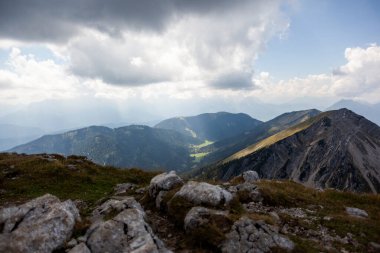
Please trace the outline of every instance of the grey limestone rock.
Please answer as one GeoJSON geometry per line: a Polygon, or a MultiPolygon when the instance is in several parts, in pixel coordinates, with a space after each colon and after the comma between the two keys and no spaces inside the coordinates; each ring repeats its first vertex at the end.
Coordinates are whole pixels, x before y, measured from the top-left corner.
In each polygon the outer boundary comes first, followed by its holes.
{"type": "Polygon", "coordinates": [[[87,247],[85,243],[81,243],[79,244],[70,250],[68,253],[91,253],[91,252],[88,247],[87,247]]]}
{"type": "Polygon", "coordinates": [[[346,211],[349,215],[361,218],[366,218],[368,217],[368,213],[364,210],[358,208],[350,207],[346,207],[346,211]]]}
{"type": "Polygon", "coordinates": [[[114,210],[120,211],[116,216],[107,221],[99,220],[95,221],[86,233],[87,239],[86,243],[92,253],[109,252],[128,252],[132,253],[153,252],[170,252],[165,247],[163,243],[153,232],[146,220],[146,216],[144,211],[138,203],[131,197],[127,197],[123,200],[115,200],[106,202],[98,209],[103,210],[107,210],[110,208],[114,210]]]}
{"type": "Polygon", "coordinates": [[[117,195],[125,193],[129,190],[131,190],[135,188],[136,186],[135,184],[129,183],[121,183],[123,184],[118,184],[114,187],[115,195],[117,195]]]}
{"type": "Polygon", "coordinates": [[[151,181],[149,187],[149,194],[152,198],[156,198],[159,192],[163,190],[168,191],[176,187],[183,185],[183,181],[178,175],[177,176],[175,171],[172,171],[168,173],[163,173],[158,175],[151,179],[151,181]]]}
{"type": "Polygon", "coordinates": [[[180,197],[185,199],[195,205],[199,205],[218,206],[222,205],[227,204],[232,200],[232,194],[218,186],[217,186],[202,182],[189,181],[187,184],[183,185],[181,189],[175,194],[173,198],[180,197]]]}
{"type": "Polygon", "coordinates": [[[245,182],[250,183],[257,182],[255,181],[259,180],[259,176],[257,172],[252,170],[249,170],[244,172],[243,171],[242,175],[245,182]]]}
{"type": "Polygon", "coordinates": [[[93,221],[98,220],[105,216],[106,215],[112,213],[110,212],[115,212],[117,213],[123,211],[124,209],[131,208],[135,208],[141,210],[139,211],[143,211],[143,209],[139,203],[132,197],[113,197],[105,202],[94,210],[93,213],[92,219],[93,221]]]}
{"type": "Polygon", "coordinates": [[[258,253],[271,252],[271,249],[277,247],[283,249],[281,250],[290,251],[294,249],[294,243],[286,237],[278,233],[276,229],[262,221],[255,221],[246,217],[242,217],[237,221],[233,224],[231,232],[226,235],[226,239],[222,245],[222,252],[230,253],[241,252],[251,252],[258,253]]]}
{"type": "Polygon", "coordinates": [[[71,200],[61,202],[57,197],[47,194],[43,196],[16,207],[5,208],[0,210],[0,224],[3,224],[3,228],[0,234],[0,252],[39,252],[43,253],[52,251],[63,247],[66,241],[70,239],[75,224],[80,218],[78,210],[71,200]]]}

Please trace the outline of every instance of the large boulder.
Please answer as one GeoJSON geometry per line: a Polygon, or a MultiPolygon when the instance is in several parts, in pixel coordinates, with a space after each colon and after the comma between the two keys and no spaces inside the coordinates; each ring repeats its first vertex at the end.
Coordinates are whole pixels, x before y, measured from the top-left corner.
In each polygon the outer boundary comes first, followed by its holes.
{"type": "Polygon", "coordinates": [[[163,191],[168,191],[172,189],[180,186],[183,185],[183,181],[178,175],[177,176],[175,171],[171,171],[168,173],[163,173],[156,176],[152,178],[149,187],[149,194],[152,198],[156,198],[160,191],[165,190],[163,191]]]}
{"type": "Polygon", "coordinates": [[[0,210],[0,224],[3,227],[0,236],[0,252],[22,252],[26,253],[31,252],[50,252],[63,247],[65,243],[71,237],[76,221],[80,220],[79,211],[71,200],[61,202],[57,197],[47,194],[17,207],[4,208],[0,210]]]}
{"type": "Polygon", "coordinates": [[[279,234],[276,229],[262,221],[255,221],[246,217],[242,217],[237,221],[233,224],[231,232],[226,235],[227,239],[222,243],[222,252],[228,253],[245,252],[251,252],[260,253],[271,252],[273,248],[280,248],[284,251],[290,251],[294,249],[294,243],[286,237],[279,234]]]}
{"type": "Polygon", "coordinates": [[[186,200],[194,205],[203,205],[216,207],[221,205],[228,204],[232,199],[232,194],[218,186],[202,182],[189,181],[187,184],[183,185],[181,189],[174,195],[173,199],[177,198],[181,198],[186,200]]]}
{"type": "Polygon", "coordinates": [[[245,182],[249,183],[253,183],[257,181],[258,179],[259,181],[259,176],[257,172],[255,171],[249,170],[244,172],[243,171],[242,176],[245,182]]]}
{"type": "MultiPolygon", "coordinates": [[[[118,207],[124,207],[125,208],[114,217],[108,217],[111,219],[105,220],[99,220],[95,221],[86,234],[87,239],[86,244],[92,253],[109,252],[128,252],[132,253],[143,252],[171,252],[166,249],[162,241],[156,237],[148,223],[146,221],[146,217],[145,213],[138,202],[131,197],[126,197],[125,199],[121,200],[108,201],[108,204],[103,204],[98,210],[120,210],[118,207]],[[112,207],[117,207],[116,209],[112,207]]],[[[107,216],[103,216],[103,219],[107,216]]]]}

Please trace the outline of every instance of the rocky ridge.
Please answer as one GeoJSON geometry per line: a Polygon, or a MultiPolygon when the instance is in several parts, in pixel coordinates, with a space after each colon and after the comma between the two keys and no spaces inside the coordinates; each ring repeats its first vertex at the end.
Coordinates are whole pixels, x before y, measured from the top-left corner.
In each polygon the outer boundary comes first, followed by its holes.
{"type": "MultiPolygon", "coordinates": [[[[267,182],[259,179],[255,171],[248,171],[227,183],[216,185],[204,182],[185,181],[173,172],[160,174],[152,178],[148,187],[140,188],[132,183],[116,184],[114,194],[100,201],[91,213],[79,215],[79,211],[75,204],[81,202],[68,200],[62,202],[57,198],[48,194],[18,206],[12,206],[0,209],[0,252],[57,252],[84,253],[107,252],[289,252],[306,252],[311,248],[326,252],[355,252],[364,250],[375,253],[378,242],[373,240],[364,245],[360,234],[354,228],[351,233],[334,230],[330,225],[331,221],[337,223],[342,215],[366,223],[370,230],[370,220],[377,217],[373,210],[363,210],[354,206],[344,206],[342,212],[337,217],[328,212],[329,206],[312,204],[310,197],[302,199],[303,195],[298,193],[298,202],[306,205],[294,207],[288,205],[294,196],[271,195],[269,189],[295,187],[295,192],[300,192],[296,183],[274,182],[268,187],[267,182]]],[[[326,193],[304,188],[304,192],[310,192],[320,199],[326,193]]]]}
{"type": "Polygon", "coordinates": [[[197,171],[200,178],[215,178],[223,180],[228,180],[248,170],[257,171],[260,177],[270,179],[290,179],[312,188],[332,188],[350,191],[379,193],[380,189],[380,127],[361,116],[345,109],[318,114],[318,116],[270,137],[249,147],[214,165],[197,171]]]}

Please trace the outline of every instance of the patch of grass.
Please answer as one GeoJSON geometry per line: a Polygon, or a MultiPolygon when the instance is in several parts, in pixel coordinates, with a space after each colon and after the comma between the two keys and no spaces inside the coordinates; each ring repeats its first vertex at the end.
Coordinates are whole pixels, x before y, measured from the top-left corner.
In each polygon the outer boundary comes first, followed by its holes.
{"type": "Polygon", "coordinates": [[[321,119],[328,116],[331,112],[325,112],[320,114],[301,123],[286,129],[268,137],[256,143],[251,145],[244,149],[238,152],[223,160],[222,163],[227,163],[233,160],[238,159],[253,153],[259,150],[269,146],[277,142],[295,134],[307,128],[315,122],[316,122],[321,119]]]}
{"type": "Polygon", "coordinates": [[[257,184],[263,197],[263,203],[267,205],[273,206],[294,207],[304,207],[310,204],[318,203],[320,197],[320,193],[315,190],[294,182],[292,181],[281,181],[263,180],[259,180],[257,184]]]}
{"type": "MultiPolygon", "coordinates": [[[[319,217],[319,223],[330,230],[335,232],[339,236],[344,237],[349,233],[353,234],[355,239],[359,242],[361,248],[353,249],[356,251],[363,252],[367,251],[366,245],[371,241],[376,242],[380,242],[380,195],[376,194],[361,194],[349,192],[344,192],[330,189],[322,191],[312,189],[291,181],[281,181],[261,180],[257,182],[264,199],[264,204],[274,206],[310,208],[308,206],[317,206],[316,213],[312,215],[319,217]],[[346,207],[354,207],[362,209],[368,213],[369,217],[364,219],[353,217],[347,214],[345,210],[346,207]],[[331,220],[323,220],[324,216],[330,216],[331,220]]],[[[296,219],[287,218],[282,215],[281,219],[288,223],[306,228],[315,229],[315,224],[308,224],[296,219]]],[[[307,252],[316,252],[314,251],[304,251],[307,252]]],[[[343,247],[350,247],[346,245],[343,247]]]]}
{"type": "Polygon", "coordinates": [[[194,205],[182,197],[178,196],[174,196],[168,203],[167,201],[167,210],[170,217],[177,225],[182,226],[184,222],[185,217],[188,212],[194,205]]]}
{"type": "Polygon", "coordinates": [[[79,199],[84,201],[90,206],[94,204],[97,200],[112,194],[115,184],[128,182],[143,186],[148,184],[153,176],[157,174],[156,172],[148,172],[137,169],[119,169],[108,166],[104,167],[93,163],[84,157],[78,156],[70,156],[66,158],[59,155],[27,155],[0,153],[0,188],[3,192],[0,196],[0,206],[6,204],[23,202],[47,193],[53,194],[61,199],[79,199]]]}
{"type": "Polygon", "coordinates": [[[290,235],[289,238],[290,239],[295,243],[295,247],[292,253],[315,253],[324,252],[324,249],[320,247],[317,243],[306,239],[295,236],[290,235]]]}
{"type": "Polygon", "coordinates": [[[268,224],[273,225],[277,224],[276,223],[273,218],[269,215],[265,214],[251,213],[247,214],[246,215],[246,216],[252,219],[257,221],[260,220],[261,220],[267,223],[268,224]]]}

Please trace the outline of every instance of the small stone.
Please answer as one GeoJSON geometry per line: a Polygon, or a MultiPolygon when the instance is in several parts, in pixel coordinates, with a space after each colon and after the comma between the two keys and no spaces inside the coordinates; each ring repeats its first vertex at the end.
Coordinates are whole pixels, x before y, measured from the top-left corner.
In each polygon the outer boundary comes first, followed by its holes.
{"type": "Polygon", "coordinates": [[[136,185],[131,183],[121,183],[123,184],[118,184],[114,187],[115,195],[119,195],[125,193],[129,190],[131,190],[136,187],[136,185]]]}
{"type": "Polygon", "coordinates": [[[77,241],[80,243],[88,241],[87,240],[86,236],[81,236],[77,238],[77,241]]]}
{"type": "Polygon", "coordinates": [[[91,252],[88,247],[87,247],[85,243],[84,244],[83,242],[79,244],[69,251],[68,253],[91,253],[91,252]]]}
{"type": "Polygon", "coordinates": [[[273,212],[269,212],[270,217],[272,217],[275,222],[278,223],[281,221],[280,217],[279,216],[276,212],[272,211],[273,212]]]}
{"type": "Polygon", "coordinates": [[[368,213],[365,211],[361,209],[352,207],[346,207],[346,213],[352,216],[354,216],[360,218],[366,218],[368,217],[368,213]]]}
{"type": "Polygon", "coordinates": [[[69,248],[72,248],[78,244],[77,240],[76,239],[72,239],[68,242],[67,242],[66,246],[69,248]]]}
{"type": "Polygon", "coordinates": [[[375,250],[377,251],[375,252],[380,252],[380,244],[375,242],[370,242],[369,245],[369,247],[375,250]]]}
{"type": "Polygon", "coordinates": [[[259,180],[259,176],[257,172],[255,171],[250,170],[248,171],[244,171],[242,175],[245,182],[250,183],[257,182],[255,181],[259,180]]]}

